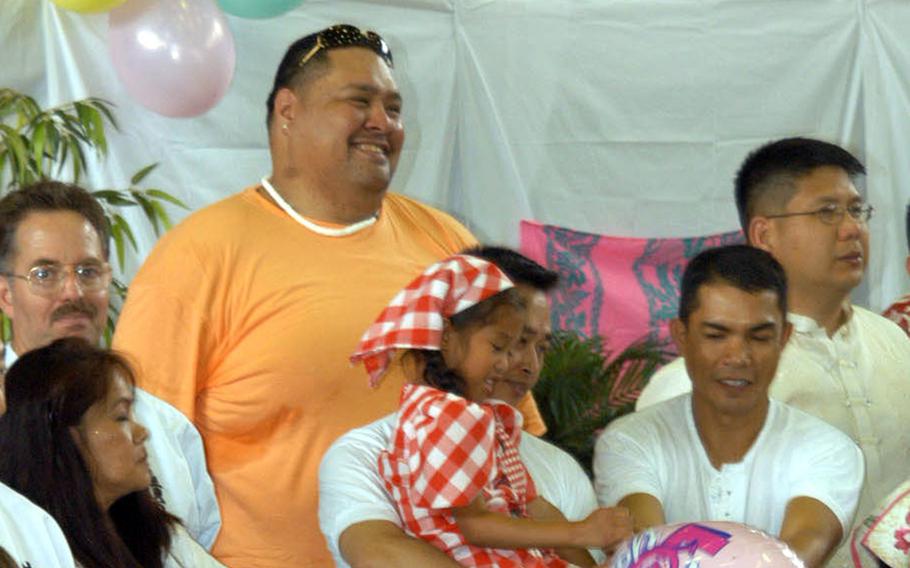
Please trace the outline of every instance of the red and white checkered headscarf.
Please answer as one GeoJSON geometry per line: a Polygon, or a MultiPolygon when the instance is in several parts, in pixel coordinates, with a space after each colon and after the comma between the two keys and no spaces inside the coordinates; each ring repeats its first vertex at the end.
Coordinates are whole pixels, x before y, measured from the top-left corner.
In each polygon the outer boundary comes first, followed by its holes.
{"type": "Polygon", "coordinates": [[[440,349],[444,320],[491,297],[500,292],[513,287],[512,283],[498,267],[487,261],[473,256],[458,254],[443,260],[431,266],[396,295],[364,334],[355,352],[349,359],[353,363],[363,361],[370,378],[370,385],[375,387],[390,363],[392,352],[397,349],[440,349]]]}

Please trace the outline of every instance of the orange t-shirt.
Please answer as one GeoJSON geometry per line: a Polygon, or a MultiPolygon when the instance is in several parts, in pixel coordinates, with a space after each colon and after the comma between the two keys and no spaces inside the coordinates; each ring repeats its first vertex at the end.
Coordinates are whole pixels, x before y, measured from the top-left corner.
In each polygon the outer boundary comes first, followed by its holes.
{"type": "MultiPolygon", "coordinates": [[[[365,370],[347,363],[360,337],[396,292],[431,263],[476,243],[470,233],[450,216],[399,195],[387,194],[378,222],[362,231],[341,238],[323,237],[301,226],[251,188],[197,212],[162,238],[134,279],[115,334],[114,347],[127,353],[137,365],[139,386],[181,409],[197,426],[205,443],[207,459],[221,508],[223,525],[212,552],[226,565],[246,568],[332,566],[332,562],[317,524],[318,467],[323,454],[339,435],[396,410],[403,376],[392,371],[376,390],[368,388],[365,370]]],[[[525,413],[529,431],[544,429],[532,401],[525,413]]]]}

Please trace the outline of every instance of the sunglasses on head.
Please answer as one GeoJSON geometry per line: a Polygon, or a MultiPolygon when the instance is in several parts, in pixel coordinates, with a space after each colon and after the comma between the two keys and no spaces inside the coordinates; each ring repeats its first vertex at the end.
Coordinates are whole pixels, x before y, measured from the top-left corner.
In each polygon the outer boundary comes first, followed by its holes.
{"type": "Polygon", "coordinates": [[[389,67],[393,67],[393,60],[391,51],[387,43],[375,32],[367,30],[363,31],[354,26],[346,24],[338,24],[316,33],[316,43],[300,58],[297,67],[301,68],[317,54],[322,50],[329,50],[337,48],[360,46],[370,49],[378,55],[389,67]]]}

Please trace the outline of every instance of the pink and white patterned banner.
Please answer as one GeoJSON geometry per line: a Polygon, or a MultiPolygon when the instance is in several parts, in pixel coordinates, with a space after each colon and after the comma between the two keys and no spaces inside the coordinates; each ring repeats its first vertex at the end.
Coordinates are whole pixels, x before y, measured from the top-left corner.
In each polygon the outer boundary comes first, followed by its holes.
{"type": "Polygon", "coordinates": [[[628,238],[594,234],[526,220],[521,222],[521,252],[560,274],[561,282],[556,292],[551,295],[552,321],[554,329],[574,330],[588,337],[596,334],[604,338],[608,352],[617,354],[630,344],[645,337],[669,341],[668,321],[676,317],[681,276],[687,261],[706,248],[745,242],[741,231],[689,238],[628,238]]]}

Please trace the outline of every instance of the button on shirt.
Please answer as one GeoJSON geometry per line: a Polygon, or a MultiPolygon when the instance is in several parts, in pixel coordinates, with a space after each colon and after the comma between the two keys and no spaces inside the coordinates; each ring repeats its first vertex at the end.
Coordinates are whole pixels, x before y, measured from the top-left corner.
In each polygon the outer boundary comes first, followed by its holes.
{"type": "Polygon", "coordinates": [[[765,423],[758,437],[741,461],[716,468],[711,464],[698,435],[691,408],[691,395],[686,394],[617,420],[600,436],[596,444],[594,461],[595,489],[601,506],[612,506],[628,495],[639,493],[651,494],[661,502],[667,523],[702,521],[725,521],[742,522],[775,535],[779,534],[787,504],[795,497],[811,497],[826,505],[841,522],[846,535],[854,513],[863,478],[863,460],[859,449],[846,435],[822,421],[799,410],[772,400],[765,423]]]}

